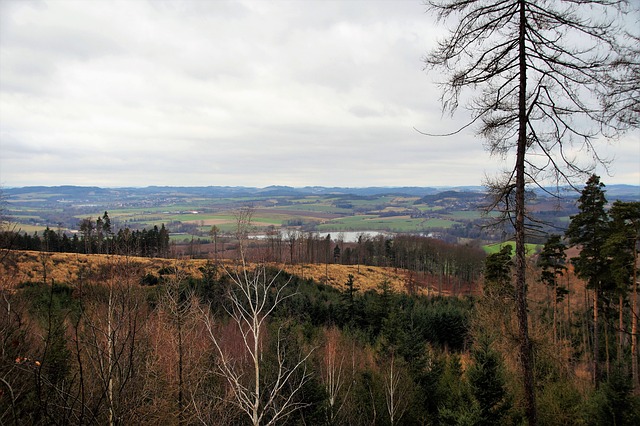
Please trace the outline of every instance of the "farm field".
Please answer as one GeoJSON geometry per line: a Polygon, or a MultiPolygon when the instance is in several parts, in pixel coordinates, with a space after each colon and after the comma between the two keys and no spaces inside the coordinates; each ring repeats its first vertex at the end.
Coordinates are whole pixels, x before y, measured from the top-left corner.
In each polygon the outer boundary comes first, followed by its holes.
{"type": "MultiPolygon", "coordinates": [[[[494,254],[499,252],[504,246],[508,245],[512,247],[512,252],[515,253],[515,241],[507,241],[503,242],[485,245],[482,247],[487,254],[494,254]]],[[[542,244],[533,244],[529,243],[525,244],[528,255],[531,255],[541,250],[543,246],[542,244]]]]}
{"type": "MultiPolygon", "coordinates": [[[[70,234],[77,232],[81,221],[87,219],[94,221],[107,211],[114,231],[126,227],[133,229],[148,229],[165,224],[170,233],[179,235],[178,242],[187,239],[208,239],[213,225],[222,234],[233,232],[236,226],[235,212],[242,208],[250,207],[253,212],[251,221],[254,233],[261,234],[268,230],[296,230],[306,232],[359,232],[370,231],[437,235],[449,241],[466,242],[479,239],[483,244],[500,242],[503,234],[499,230],[486,230],[482,227],[498,214],[484,215],[482,208],[486,205],[485,194],[478,188],[451,188],[444,190],[429,188],[297,188],[281,187],[255,188],[233,187],[194,187],[184,188],[162,187],[134,188],[106,188],[65,186],[56,187],[8,188],[2,192],[2,213],[11,225],[25,233],[43,232],[46,228],[70,234]]],[[[549,200],[542,193],[530,209],[554,226],[564,227],[568,222],[568,217],[575,213],[575,198],[549,200]]],[[[486,251],[500,250],[490,245],[486,251]]]]}

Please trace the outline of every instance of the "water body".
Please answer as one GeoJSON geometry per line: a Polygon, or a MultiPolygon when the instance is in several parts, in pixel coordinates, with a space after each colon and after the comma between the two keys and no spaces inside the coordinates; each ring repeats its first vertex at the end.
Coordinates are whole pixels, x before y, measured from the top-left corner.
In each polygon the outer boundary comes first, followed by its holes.
{"type": "MultiPolygon", "coordinates": [[[[387,237],[391,237],[395,234],[381,231],[340,231],[328,232],[322,231],[324,232],[314,232],[321,239],[323,239],[330,235],[331,240],[335,241],[340,240],[350,243],[357,242],[361,235],[365,238],[374,238],[380,235],[387,237]]],[[[263,234],[259,234],[251,237],[257,239],[267,239],[269,235],[263,234]]],[[[286,238],[287,232],[286,230],[281,230],[282,238],[286,238]]]]}

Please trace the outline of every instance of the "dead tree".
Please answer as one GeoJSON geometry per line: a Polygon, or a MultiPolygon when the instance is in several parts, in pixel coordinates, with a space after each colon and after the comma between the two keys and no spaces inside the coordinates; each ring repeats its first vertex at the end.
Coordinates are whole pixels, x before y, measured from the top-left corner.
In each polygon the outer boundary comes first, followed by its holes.
{"type": "Polygon", "coordinates": [[[614,0],[579,0],[563,2],[551,0],[434,0],[429,2],[429,8],[441,19],[456,18],[451,31],[425,59],[427,68],[442,71],[446,79],[441,82],[443,93],[441,100],[445,111],[455,113],[466,88],[477,92],[467,105],[472,115],[468,123],[453,134],[471,126],[486,140],[489,152],[505,157],[514,154],[514,165],[497,184],[495,206],[502,205],[505,218],[513,228],[516,244],[516,310],[519,324],[520,364],[523,378],[527,420],[533,426],[537,421],[533,375],[533,356],[528,330],[525,241],[528,233],[525,188],[531,184],[543,185],[546,180],[572,182],[577,176],[582,177],[600,163],[605,163],[595,150],[595,139],[605,131],[617,132],[603,119],[602,106],[594,93],[608,92],[606,75],[616,57],[617,36],[616,15],[625,2],[614,0]],[[579,161],[577,152],[589,154],[589,162],[579,161]]]}

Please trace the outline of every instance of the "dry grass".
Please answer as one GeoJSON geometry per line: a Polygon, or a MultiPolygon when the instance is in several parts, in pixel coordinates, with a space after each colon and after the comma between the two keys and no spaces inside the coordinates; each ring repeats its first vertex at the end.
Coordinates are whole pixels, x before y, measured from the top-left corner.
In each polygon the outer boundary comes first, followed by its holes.
{"type": "MultiPolygon", "coordinates": [[[[0,280],[4,283],[20,283],[30,281],[43,281],[46,273],[47,282],[52,281],[70,283],[78,282],[84,270],[97,270],[104,266],[135,264],[137,272],[143,275],[147,273],[157,274],[163,268],[176,266],[188,274],[201,279],[202,274],[199,268],[205,265],[208,260],[200,259],[168,259],[118,256],[114,255],[93,255],[61,253],[47,253],[32,251],[13,251],[0,268],[0,280]]],[[[304,279],[311,279],[343,290],[350,274],[354,276],[354,284],[363,292],[370,290],[377,290],[380,284],[386,280],[394,292],[406,292],[409,279],[409,272],[400,269],[366,266],[326,264],[305,264],[291,265],[273,264],[273,266],[304,279]]],[[[418,282],[416,287],[418,293],[426,293],[423,283],[418,282]]],[[[222,265],[232,269],[235,262],[228,260],[222,265]]]]}
{"type": "Polygon", "coordinates": [[[323,264],[304,264],[302,265],[286,265],[283,269],[290,274],[299,276],[304,279],[311,278],[315,281],[324,283],[343,290],[346,288],[346,284],[348,280],[348,275],[353,275],[354,279],[354,285],[359,288],[361,292],[365,292],[369,290],[376,290],[383,281],[387,280],[394,292],[406,292],[407,275],[406,271],[380,267],[351,265],[323,264]]]}
{"type": "MultiPolygon", "coordinates": [[[[142,274],[151,273],[157,275],[162,268],[177,266],[188,274],[200,279],[203,275],[199,269],[208,261],[204,259],[176,259],[128,257],[109,255],[91,255],[60,253],[44,253],[32,251],[12,251],[0,268],[0,279],[5,287],[7,282],[18,283],[29,281],[42,281],[46,270],[47,281],[73,283],[78,281],[82,270],[96,270],[106,265],[121,265],[125,263],[134,263],[138,272],[142,274]]],[[[354,276],[354,284],[363,292],[370,290],[377,290],[382,282],[386,280],[394,292],[408,292],[409,282],[413,281],[413,290],[418,294],[437,294],[437,288],[441,287],[435,281],[434,277],[423,277],[401,269],[360,265],[316,264],[299,264],[293,265],[273,264],[273,266],[304,279],[310,279],[343,290],[350,274],[354,276]]],[[[570,294],[558,307],[560,314],[566,315],[569,303],[572,311],[583,308],[590,297],[585,292],[584,282],[575,277],[570,266],[568,275],[561,279],[564,285],[569,286],[570,294]]],[[[550,290],[538,281],[536,268],[531,265],[528,273],[529,299],[534,305],[549,303],[550,290]]],[[[229,268],[234,268],[234,261],[226,260],[223,265],[229,268]]],[[[450,288],[442,287],[442,295],[451,295],[450,288]]],[[[474,293],[480,290],[479,286],[474,286],[474,293]]]]}

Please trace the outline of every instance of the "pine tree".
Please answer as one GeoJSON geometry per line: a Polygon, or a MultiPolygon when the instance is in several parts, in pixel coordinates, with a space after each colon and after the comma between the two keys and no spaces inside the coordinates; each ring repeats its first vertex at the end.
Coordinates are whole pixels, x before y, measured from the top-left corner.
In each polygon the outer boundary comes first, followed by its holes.
{"type": "Polygon", "coordinates": [[[507,394],[506,386],[502,362],[498,353],[491,348],[491,343],[487,337],[481,338],[472,352],[473,364],[469,369],[467,373],[472,393],[479,406],[478,419],[473,423],[479,426],[484,425],[488,426],[501,424],[511,404],[507,394]]]}
{"type": "Polygon", "coordinates": [[[610,262],[611,276],[615,283],[615,287],[619,297],[619,314],[620,318],[619,331],[619,360],[621,356],[623,340],[625,329],[623,321],[623,301],[627,296],[631,286],[631,315],[632,325],[631,336],[632,342],[631,347],[632,357],[631,364],[633,388],[639,390],[638,375],[637,348],[637,271],[638,257],[637,243],[640,239],[640,202],[627,202],[615,201],[608,213],[611,219],[609,235],[603,249],[604,254],[610,262]]]}
{"type": "Polygon", "coordinates": [[[342,298],[346,309],[346,323],[353,325],[356,319],[355,310],[355,294],[359,289],[359,287],[356,287],[354,281],[354,277],[352,274],[348,274],[348,278],[345,284],[347,288],[343,294],[342,298]]]}
{"type": "Polygon", "coordinates": [[[506,244],[501,248],[499,252],[488,255],[485,261],[484,284],[484,293],[492,297],[505,297],[514,299],[514,288],[511,282],[512,278],[512,269],[513,265],[512,256],[512,245],[506,244]]]}
{"type": "Polygon", "coordinates": [[[566,270],[566,260],[565,245],[563,244],[559,235],[551,235],[548,239],[539,255],[537,265],[542,269],[541,273],[540,280],[549,287],[553,289],[553,331],[554,341],[557,341],[557,305],[564,297],[568,290],[563,286],[559,285],[558,278],[563,275],[566,270]]]}
{"type": "Polygon", "coordinates": [[[604,188],[605,186],[597,175],[592,175],[588,180],[578,201],[579,214],[571,217],[571,222],[566,233],[572,246],[580,246],[580,255],[571,259],[578,277],[586,280],[588,288],[593,289],[593,326],[594,330],[593,347],[593,376],[594,380],[597,384],[600,378],[599,367],[599,325],[598,321],[599,299],[606,287],[609,280],[610,274],[608,262],[603,253],[603,247],[609,235],[609,229],[608,216],[605,210],[606,201],[604,188]]]}

